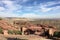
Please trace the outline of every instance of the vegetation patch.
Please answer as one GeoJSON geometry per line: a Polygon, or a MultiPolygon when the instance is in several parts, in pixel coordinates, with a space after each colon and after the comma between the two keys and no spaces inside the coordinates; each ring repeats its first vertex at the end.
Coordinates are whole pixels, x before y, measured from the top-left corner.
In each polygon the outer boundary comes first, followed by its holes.
{"type": "Polygon", "coordinates": [[[3,34],[3,31],[1,27],[0,30],[0,34],[3,34]]]}
{"type": "Polygon", "coordinates": [[[8,30],[8,34],[13,34],[14,32],[12,30],[8,30]]]}
{"type": "Polygon", "coordinates": [[[54,35],[56,37],[60,37],[60,32],[55,32],[54,35]]]}
{"type": "Polygon", "coordinates": [[[15,31],[9,30],[8,29],[8,33],[10,34],[14,34],[18,35],[16,34],[22,35],[22,32],[17,30],[18,31],[13,30],[15,31]]]}
{"type": "Polygon", "coordinates": [[[12,31],[16,34],[22,35],[22,32],[20,31],[12,31]]]}

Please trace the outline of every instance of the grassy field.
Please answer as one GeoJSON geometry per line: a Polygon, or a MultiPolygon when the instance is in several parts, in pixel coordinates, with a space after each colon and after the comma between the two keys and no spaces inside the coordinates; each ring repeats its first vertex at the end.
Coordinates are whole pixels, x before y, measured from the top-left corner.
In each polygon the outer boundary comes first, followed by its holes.
{"type": "Polygon", "coordinates": [[[60,30],[60,19],[37,19],[39,20],[31,21],[30,20],[31,23],[36,24],[44,24],[51,25],[57,27],[58,30],[60,30]]]}

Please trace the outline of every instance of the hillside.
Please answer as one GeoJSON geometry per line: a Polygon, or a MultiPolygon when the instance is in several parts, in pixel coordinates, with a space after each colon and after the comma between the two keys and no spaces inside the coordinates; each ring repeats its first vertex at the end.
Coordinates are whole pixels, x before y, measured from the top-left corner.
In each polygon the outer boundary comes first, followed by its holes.
{"type": "Polygon", "coordinates": [[[6,20],[0,20],[0,28],[2,28],[4,30],[18,30],[11,24],[7,22],[9,21],[6,20]]]}
{"type": "Polygon", "coordinates": [[[1,19],[7,20],[9,24],[13,24],[14,21],[27,21],[34,24],[42,24],[47,25],[51,25],[57,27],[60,31],[60,19],[31,19],[25,18],[21,18],[11,17],[13,18],[9,17],[5,17],[7,18],[3,18],[1,19]]]}
{"type": "Polygon", "coordinates": [[[58,27],[56,28],[60,30],[60,19],[37,19],[34,21],[30,21],[31,23],[36,24],[40,24],[51,25],[56,27],[58,27]]]}

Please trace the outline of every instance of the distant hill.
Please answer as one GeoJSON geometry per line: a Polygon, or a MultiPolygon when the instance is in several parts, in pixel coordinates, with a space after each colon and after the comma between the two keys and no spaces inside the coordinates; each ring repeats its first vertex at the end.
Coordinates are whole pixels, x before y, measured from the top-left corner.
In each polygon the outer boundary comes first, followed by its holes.
{"type": "MultiPolygon", "coordinates": [[[[7,20],[9,23],[12,23],[13,21],[15,21],[15,20],[18,21],[19,20],[19,21],[30,21],[31,23],[33,23],[33,24],[47,24],[47,25],[51,25],[57,27],[60,30],[60,18],[57,18],[56,19],[54,18],[54,19],[29,19],[29,18],[5,17],[5,18],[2,18],[3,20],[7,20]]],[[[0,19],[1,19],[1,18],[0,19]]]]}
{"type": "Polygon", "coordinates": [[[57,27],[60,31],[60,19],[37,19],[34,21],[30,21],[31,23],[36,24],[40,24],[51,25],[57,27]]]}

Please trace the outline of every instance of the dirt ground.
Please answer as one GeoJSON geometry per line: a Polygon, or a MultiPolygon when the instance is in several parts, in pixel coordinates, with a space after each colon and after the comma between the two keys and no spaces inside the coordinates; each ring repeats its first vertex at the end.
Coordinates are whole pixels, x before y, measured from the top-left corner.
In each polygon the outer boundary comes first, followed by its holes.
{"type": "Polygon", "coordinates": [[[4,35],[0,34],[0,40],[9,40],[6,38],[15,38],[22,39],[33,40],[53,40],[51,39],[46,39],[42,37],[35,35],[4,35]]]}

